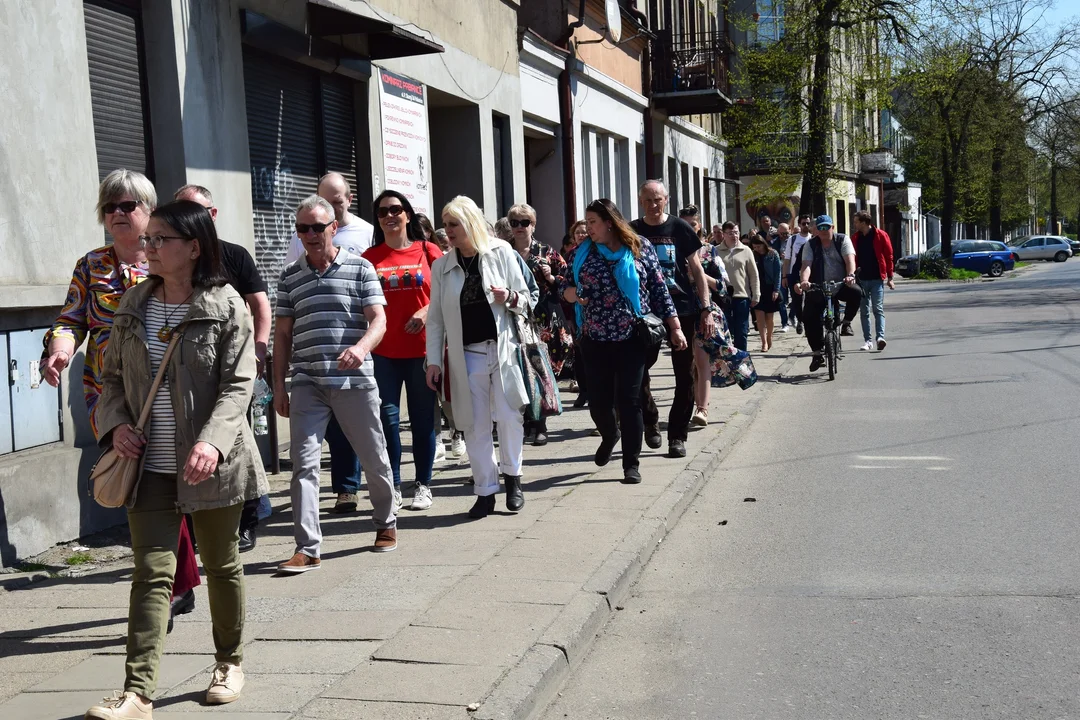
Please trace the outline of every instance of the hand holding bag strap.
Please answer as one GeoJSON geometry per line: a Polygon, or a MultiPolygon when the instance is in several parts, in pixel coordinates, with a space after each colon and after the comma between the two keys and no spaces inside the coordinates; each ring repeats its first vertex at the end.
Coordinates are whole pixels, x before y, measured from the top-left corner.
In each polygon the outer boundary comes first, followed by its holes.
{"type": "Polygon", "coordinates": [[[181,333],[174,332],[169,344],[164,354],[157,373],[150,389],[143,408],[135,428],[136,433],[142,434],[144,428],[150,416],[154,400],[162,382],[172,355],[181,337],[181,333]]]}

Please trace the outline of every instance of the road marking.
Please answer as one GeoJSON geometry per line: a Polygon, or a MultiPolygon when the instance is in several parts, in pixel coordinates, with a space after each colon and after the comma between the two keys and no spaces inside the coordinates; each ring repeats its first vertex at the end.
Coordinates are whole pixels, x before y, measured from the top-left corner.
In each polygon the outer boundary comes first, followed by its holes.
{"type": "Polygon", "coordinates": [[[852,469],[864,469],[868,470],[885,469],[899,469],[901,466],[888,466],[866,465],[853,465],[849,467],[852,469]]]}
{"type": "Polygon", "coordinates": [[[950,469],[947,467],[935,466],[931,466],[924,469],[934,471],[946,471],[950,469]]]}
{"type": "Polygon", "coordinates": [[[952,459],[938,456],[873,456],[857,455],[856,458],[860,460],[871,461],[881,461],[885,462],[892,461],[948,461],[952,459]]]}

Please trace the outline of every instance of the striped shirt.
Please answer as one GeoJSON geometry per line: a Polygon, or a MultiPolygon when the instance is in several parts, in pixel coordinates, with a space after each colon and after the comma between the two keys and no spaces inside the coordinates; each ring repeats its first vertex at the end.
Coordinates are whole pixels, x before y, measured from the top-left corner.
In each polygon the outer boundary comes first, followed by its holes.
{"type": "MultiPolygon", "coordinates": [[[[153,401],[150,418],[150,431],[145,451],[145,469],[164,474],[174,474],[177,470],[176,445],[176,421],[171,399],[169,378],[166,374],[153,401]]],[[[190,303],[166,304],[151,296],[146,309],[145,324],[152,374],[155,378],[169,343],[160,339],[157,334],[166,324],[174,329],[186,316],[190,303]]]]}
{"type": "Polygon", "coordinates": [[[344,350],[360,341],[368,328],[364,307],[387,304],[375,270],[369,261],[342,249],[326,270],[318,274],[309,264],[306,255],[282,270],[277,292],[277,317],[293,317],[291,374],[293,385],[318,385],[336,389],[368,389],[376,387],[372,359],[369,353],[359,369],[341,370],[337,369],[337,358],[344,350]]]}

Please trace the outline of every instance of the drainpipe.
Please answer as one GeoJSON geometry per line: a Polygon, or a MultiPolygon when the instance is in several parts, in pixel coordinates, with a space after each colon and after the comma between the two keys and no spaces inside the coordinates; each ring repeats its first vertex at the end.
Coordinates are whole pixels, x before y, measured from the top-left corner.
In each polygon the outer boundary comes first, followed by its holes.
{"type": "MultiPolygon", "coordinates": [[[[643,146],[646,178],[653,179],[661,177],[655,169],[653,114],[651,82],[652,82],[651,62],[652,38],[646,42],[642,55],[641,75],[642,79],[642,95],[647,99],[647,106],[642,110],[644,131],[643,146]]],[[[644,16],[636,8],[636,3],[633,3],[635,15],[639,15],[642,26],[651,31],[646,22],[644,16]]]]}
{"type": "Polygon", "coordinates": [[[572,51],[567,57],[563,71],[558,75],[558,92],[559,96],[563,170],[564,200],[564,210],[567,225],[577,220],[575,157],[574,148],[574,100],[571,87],[571,75],[575,58],[571,43],[574,31],[584,25],[586,0],[580,0],[578,19],[567,27],[560,44],[562,48],[572,51]]]}

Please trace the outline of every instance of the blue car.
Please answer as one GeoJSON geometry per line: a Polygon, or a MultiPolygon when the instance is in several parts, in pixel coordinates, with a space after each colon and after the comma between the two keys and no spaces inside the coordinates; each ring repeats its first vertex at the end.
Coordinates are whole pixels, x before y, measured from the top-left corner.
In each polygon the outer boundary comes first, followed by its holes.
{"type": "MultiPolygon", "coordinates": [[[[1013,269],[1018,258],[1015,253],[1002,242],[986,240],[958,240],[953,243],[953,267],[973,271],[993,277],[999,277],[1005,272],[1013,269]]],[[[898,260],[896,264],[896,272],[904,277],[911,277],[919,273],[919,255],[909,255],[898,260]]],[[[926,251],[927,256],[940,256],[940,245],[936,245],[926,251]]]]}

